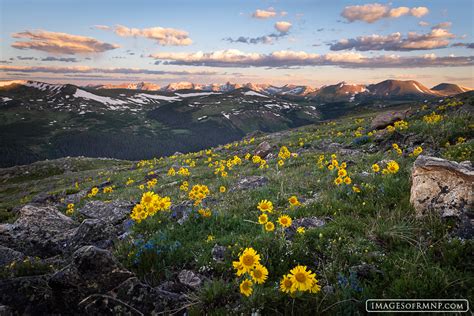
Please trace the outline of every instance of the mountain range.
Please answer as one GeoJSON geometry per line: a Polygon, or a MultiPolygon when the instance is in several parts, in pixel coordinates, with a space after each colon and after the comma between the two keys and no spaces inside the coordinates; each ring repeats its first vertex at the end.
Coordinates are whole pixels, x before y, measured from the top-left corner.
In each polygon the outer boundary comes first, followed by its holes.
{"type": "Polygon", "coordinates": [[[383,96],[392,95],[416,95],[439,96],[447,96],[472,90],[472,89],[449,83],[442,83],[435,86],[430,89],[418,82],[413,80],[406,81],[396,80],[386,80],[379,83],[367,85],[363,84],[349,84],[342,82],[332,85],[323,86],[319,88],[303,85],[298,85],[288,84],[280,87],[269,84],[248,83],[244,84],[237,84],[228,82],[224,84],[198,84],[190,82],[183,82],[171,83],[163,87],[150,83],[143,82],[137,83],[124,83],[115,85],[109,84],[92,86],[97,89],[129,89],[151,91],[166,91],[193,90],[223,92],[227,92],[243,88],[247,88],[254,91],[270,94],[305,96],[311,98],[324,98],[327,96],[353,96],[357,94],[362,94],[383,96]]]}
{"type": "Polygon", "coordinates": [[[177,151],[185,152],[198,150],[233,141],[255,131],[273,132],[335,118],[352,112],[371,111],[377,108],[386,107],[412,102],[424,102],[429,99],[442,98],[471,90],[454,84],[442,83],[430,89],[415,81],[386,80],[376,84],[360,85],[341,83],[315,88],[302,85],[287,85],[280,87],[264,84],[225,84],[201,85],[184,82],[170,84],[162,88],[150,83],[129,83],[117,85],[81,86],[20,80],[0,83],[0,167],[29,163],[39,160],[69,156],[109,157],[132,160],[170,155],[177,151]]]}

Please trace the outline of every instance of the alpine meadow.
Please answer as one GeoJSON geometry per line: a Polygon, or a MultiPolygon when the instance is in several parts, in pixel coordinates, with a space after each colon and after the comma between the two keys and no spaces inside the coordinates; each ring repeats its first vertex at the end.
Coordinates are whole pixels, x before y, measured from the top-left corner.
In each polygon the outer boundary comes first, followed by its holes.
{"type": "Polygon", "coordinates": [[[474,297],[474,74],[473,1],[403,1],[379,2],[292,0],[115,1],[0,0],[0,315],[360,315],[384,313],[471,314],[474,297]]]}

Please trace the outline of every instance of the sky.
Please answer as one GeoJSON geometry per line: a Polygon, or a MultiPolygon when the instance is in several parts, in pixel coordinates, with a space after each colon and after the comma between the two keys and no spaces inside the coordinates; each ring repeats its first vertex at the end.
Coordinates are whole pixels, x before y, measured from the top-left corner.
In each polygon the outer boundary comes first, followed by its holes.
{"type": "Polygon", "coordinates": [[[293,0],[172,0],[168,1],[122,0],[0,0],[0,80],[35,80],[79,84],[98,84],[147,81],[163,85],[171,82],[188,81],[196,83],[237,83],[302,84],[316,87],[341,82],[369,84],[387,79],[416,80],[430,87],[442,82],[450,82],[474,88],[474,64],[473,11],[474,1],[419,0],[386,2],[293,0]]]}

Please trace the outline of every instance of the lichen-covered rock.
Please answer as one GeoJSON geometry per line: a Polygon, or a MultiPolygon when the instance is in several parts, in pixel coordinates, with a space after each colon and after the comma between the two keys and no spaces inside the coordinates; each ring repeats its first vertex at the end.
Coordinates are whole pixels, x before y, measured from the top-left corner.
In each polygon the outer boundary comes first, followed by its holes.
{"type": "Polygon", "coordinates": [[[110,202],[98,201],[90,201],[77,211],[86,217],[96,219],[101,219],[108,223],[110,223],[114,225],[119,224],[125,220],[131,212],[134,204],[127,201],[115,200],[110,202]]]}
{"type": "Polygon", "coordinates": [[[1,246],[0,244],[0,267],[3,266],[8,265],[14,261],[19,261],[24,259],[25,255],[24,254],[20,252],[7,247],[1,246]]]}
{"type": "Polygon", "coordinates": [[[473,196],[474,170],[469,162],[459,163],[438,158],[425,156],[422,155],[417,158],[414,164],[412,172],[412,183],[410,200],[414,207],[418,217],[431,213],[437,214],[443,218],[449,217],[457,219],[458,229],[458,234],[470,239],[473,235],[473,228],[474,216],[473,212],[474,200],[473,196]]]}
{"type": "Polygon", "coordinates": [[[256,156],[260,156],[262,158],[266,158],[268,154],[272,151],[272,146],[266,141],[264,141],[257,146],[254,153],[256,156]]]}
{"type": "Polygon", "coordinates": [[[224,261],[227,249],[225,246],[220,246],[222,245],[215,244],[211,251],[212,257],[214,261],[218,262],[222,262],[224,261]]]}
{"type": "Polygon", "coordinates": [[[193,289],[196,289],[201,286],[202,282],[202,278],[197,274],[192,271],[188,270],[183,270],[179,273],[178,277],[179,281],[183,284],[193,289]]]}
{"type": "Polygon", "coordinates": [[[72,251],[86,245],[92,245],[104,249],[108,249],[112,247],[113,241],[117,236],[117,232],[115,228],[110,224],[100,219],[85,219],[80,225],[70,239],[68,244],[71,248],[70,250],[72,251]]]}
{"type": "Polygon", "coordinates": [[[232,190],[232,191],[237,190],[242,190],[255,189],[261,187],[262,187],[268,184],[268,178],[261,176],[248,176],[250,177],[246,177],[239,179],[236,185],[232,190]]]}
{"type": "Polygon", "coordinates": [[[70,264],[55,273],[49,280],[49,284],[56,298],[61,310],[65,310],[70,306],[77,306],[81,300],[92,294],[99,294],[108,292],[129,278],[134,275],[122,267],[109,251],[92,246],[84,246],[74,253],[70,264]]]}
{"type": "Polygon", "coordinates": [[[326,224],[326,220],[316,217],[305,217],[307,218],[302,218],[294,220],[293,221],[291,226],[285,229],[285,232],[289,238],[291,238],[295,235],[298,228],[302,227],[306,229],[311,229],[324,226],[326,224]]]}
{"type": "Polygon", "coordinates": [[[378,114],[372,121],[370,126],[372,130],[375,129],[382,129],[396,122],[396,121],[403,120],[408,116],[409,110],[404,111],[400,112],[395,111],[391,111],[378,114]]]}
{"type": "Polygon", "coordinates": [[[55,207],[49,206],[45,206],[41,207],[32,205],[26,205],[20,210],[18,219],[12,224],[4,224],[0,225],[0,245],[4,245],[31,256],[49,257],[66,252],[67,240],[73,235],[74,229],[78,224],[70,218],[58,211],[55,207]]]}
{"type": "MultiPolygon", "coordinates": [[[[0,303],[7,306],[15,311],[15,315],[19,314],[20,315],[51,315],[54,309],[52,297],[52,292],[48,285],[47,276],[27,276],[1,280],[0,281],[0,303]]],[[[0,315],[4,315],[1,311],[0,315]]]]}

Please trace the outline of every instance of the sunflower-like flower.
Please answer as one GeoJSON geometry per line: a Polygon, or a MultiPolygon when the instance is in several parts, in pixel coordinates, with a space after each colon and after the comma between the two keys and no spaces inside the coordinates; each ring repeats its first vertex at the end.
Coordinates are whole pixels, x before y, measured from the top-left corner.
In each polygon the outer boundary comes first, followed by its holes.
{"type": "Polygon", "coordinates": [[[257,264],[254,269],[250,272],[250,274],[254,282],[258,284],[263,284],[266,280],[268,277],[268,272],[267,268],[260,264],[257,264]]]}
{"type": "Polygon", "coordinates": [[[267,222],[265,225],[265,230],[269,232],[274,231],[275,227],[274,223],[272,222],[267,222]]]}
{"type": "Polygon", "coordinates": [[[293,283],[291,275],[285,275],[281,281],[280,282],[280,291],[285,292],[283,293],[288,293],[292,292],[293,283]]]}
{"type": "Polygon", "coordinates": [[[247,280],[242,281],[240,285],[240,293],[248,297],[249,296],[252,294],[253,290],[253,283],[251,280],[245,279],[247,280]]]}
{"type": "Polygon", "coordinates": [[[287,227],[291,226],[292,222],[292,219],[287,215],[283,215],[278,218],[278,221],[281,226],[286,228],[287,227]]]}
{"type": "Polygon", "coordinates": [[[300,205],[300,203],[297,197],[295,196],[291,196],[288,201],[289,201],[290,205],[290,206],[295,207],[300,205]]]}
{"type": "Polygon", "coordinates": [[[265,199],[266,200],[261,200],[258,204],[257,208],[261,211],[264,212],[270,212],[270,214],[273,210],[273,206],[272,202],[265,199]]]}
{"type": "Polygon", "coordinates": [[[262,225],[268,222],[268,215],[264,213],[262,214],[258,217],[258,220],[259,224],[263,224],[262,225]]]}
{"type": "Polygon", "coordinates": [[[293,283],[292,287],[292,291],[309,291],[313,286],[316,281],[315,274],[309,270],[308,271],[306,266],[304,266],[298,265],[290,271],[291,279],[293,283]]]}
{"type": "Polygon", "coordinates": [[[246,272],[250,272],[260,261],[260,255],[252,248],[246,248],[240,257],[239,260],[243,267],[246,272]]]}

